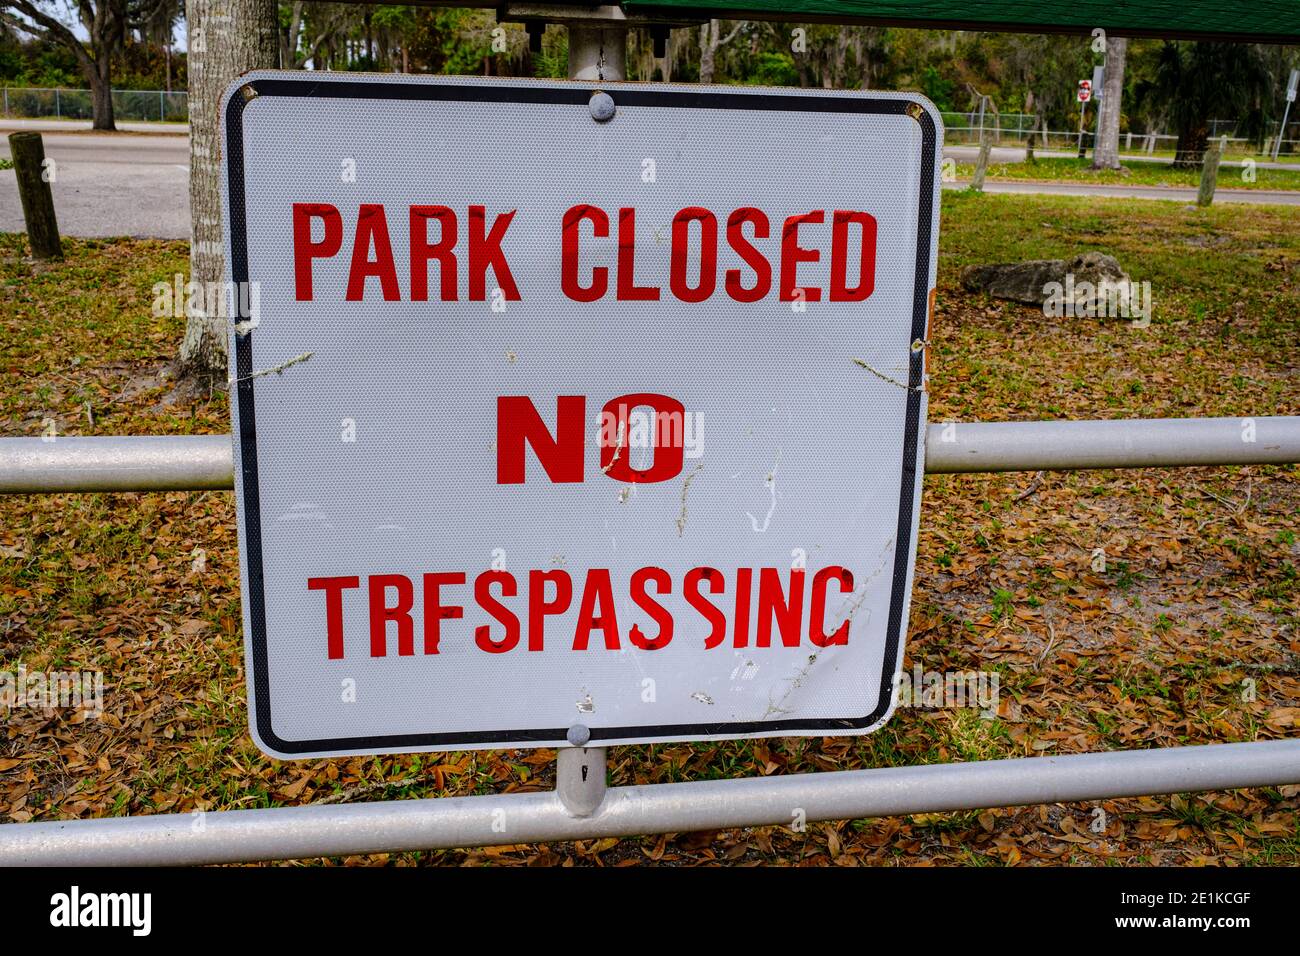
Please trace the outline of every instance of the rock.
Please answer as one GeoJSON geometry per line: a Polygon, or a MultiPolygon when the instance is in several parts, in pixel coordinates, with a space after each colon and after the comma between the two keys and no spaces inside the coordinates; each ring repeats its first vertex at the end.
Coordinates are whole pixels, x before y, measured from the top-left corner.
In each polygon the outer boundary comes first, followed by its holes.
{"type": "Polygon", "coordinates": [[[1043,289],[1048,283],[1064,281],[1065,269],[1065,260],[1034,260],[1025,262],[1006,264],[974,265],[964,268],[960,277],[963,288],[971,292],[984,292],[991,296],[1032,305],[1040,305],[1047,299],[1043,289]]]}
{"type": "MultiPolygon", "coordinates": [[[[1017,263],[968,266],[961,272],[962,287],[971,292],[983,292],[994,297],[1031,305],[1042,305],[1055,295],[1059,297],[1065,288],[1078,291],[1084,300],[1096,294],[1096,290],[1105,283],[1127,286],[1129,278],[1114,257],[1091,251],[1068,259],[1036,260],[1017,263]]],[[[1076,294],[1073,299],[1080,303],[1080,296],[1076,294]]]]}

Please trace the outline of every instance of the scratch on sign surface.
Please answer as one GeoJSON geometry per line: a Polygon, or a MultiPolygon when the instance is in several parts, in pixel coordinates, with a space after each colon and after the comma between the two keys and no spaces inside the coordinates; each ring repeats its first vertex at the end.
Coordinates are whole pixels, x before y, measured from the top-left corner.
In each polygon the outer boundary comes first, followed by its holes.
{"type": "Polygon", "coordinates": [[[687,522],[687,497],[690,485],[693,480],[703,467],[702,461],[695,468],[685,479],[683,485],[681,495],[681,509],[676,523],[679,537],[683,536],[685,526],[687,522]]]}
{"type": "Polygon", "coordinates": [[[771,716],[791,713],[782,706],[794,692],[800,688],[818,659],[819,653],[809,655],[807,661],[795,677],[785,679],[790,681],[790,685],[777,702],[772,703],[770,690],[768,705],[761,719],[765,719],[771,716]]]}
{"type": "Polygon", "coordinates": [[[616,444],[614,452],[609,463],[601,468],[602,473],[607,474],[609,471],[618,460],[622,451],[624,439],[626,431],[626,421],[620,421],[616,439],[616,444]]]}
{"type": "Polygon", "coordinates": [[[782,450],[778,448],[775,462],[765,481],[768,487],[771,498],[770,505],[761,528],[756,518],[752,513],[746,512],[746,516],[750,519],[753,531],[763,534],[767,531],[776,508],[775,478],[778,470],[782,455],[782,450]]]}

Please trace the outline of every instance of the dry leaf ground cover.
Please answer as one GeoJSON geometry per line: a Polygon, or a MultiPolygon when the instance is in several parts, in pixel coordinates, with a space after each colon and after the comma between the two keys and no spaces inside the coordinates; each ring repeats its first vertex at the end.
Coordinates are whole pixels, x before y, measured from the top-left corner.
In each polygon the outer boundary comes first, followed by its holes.
{"type": "MultiPolygon", "coordinates": [[[[1300,480],[1292,466],[1029,475],[928,476],[906,666],[999,673],[999,717],[984,720],[971,708],[905,709],[874,736],[620,748],[610,752],[613,785],[1277,738],[1300,733],[1300,480]],[[1106,554],[1105,571],[1093,569],[1098,547],[1106,554]]],[[[80,723],[63,711],[13,710],[0,724],[0,819],[18,821],[529,790],[550,786],[553,752],[491,752],[281,763],[259,754],[246,733],[233,497],[212,493],[11,496],[0,503],[0,669],[100,669],[105,675],[106,713],[80,723]]],[[[932,421],[1300,413],[1300,210],[1264,207],[1191,210],[1175,204],[946,193],[932,380],[932,421]],[[964,294],[955,281],[962,264],[1071,254],[1092,249],[1112,253],[1154,291],[1156,315],[1147,330],[1109,319],[1046,320],[1039,312],[964,294]]],[[[355,859],[347,863],[688,865],[711,861],[788,864],[1300,864],[1297,787],[1109,801],[1094,805],[1056,805],[757,829],[355,859]]],[[[184,243],[71,240],[66,264],[40,267],[26,261],[21,237],[1,236],[0,427],[6,435],[37,435],[51,418],[61,434],[174,434],[227,431],[225,398],[160,406],[170,387],[160,375],[181,337],[181,320],[150,317],[151,286],[186,268],[184,243]]]]}

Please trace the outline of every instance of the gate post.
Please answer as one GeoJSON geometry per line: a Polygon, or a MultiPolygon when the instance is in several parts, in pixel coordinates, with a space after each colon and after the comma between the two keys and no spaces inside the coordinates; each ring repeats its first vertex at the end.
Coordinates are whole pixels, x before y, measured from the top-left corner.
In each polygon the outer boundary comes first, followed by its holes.
{"type": "Polygon", "coordinates": [[[590,817],[600,806],[607,790],[606,771],[606,748],[573,747],[559,750],[557,762],[556,792],[567,813],[577,817],[590,817]]]}

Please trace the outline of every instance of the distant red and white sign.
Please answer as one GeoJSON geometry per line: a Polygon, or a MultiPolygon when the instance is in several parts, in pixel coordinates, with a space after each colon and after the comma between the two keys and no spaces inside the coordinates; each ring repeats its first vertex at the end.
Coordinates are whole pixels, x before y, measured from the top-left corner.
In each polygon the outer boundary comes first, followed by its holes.
{"type": "Polygon", "coordinates": [[[1086,103],[1090,101],[1092,97],[1092,81],[1086,80],[1079,80],[1077,94],[1077,102],[1086,103]]]}

